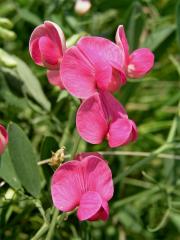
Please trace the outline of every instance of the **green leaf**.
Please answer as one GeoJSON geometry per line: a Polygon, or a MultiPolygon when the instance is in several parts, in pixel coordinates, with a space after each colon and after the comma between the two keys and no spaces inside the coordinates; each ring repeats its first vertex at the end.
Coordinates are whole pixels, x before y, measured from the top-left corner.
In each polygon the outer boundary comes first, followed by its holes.
{"type": "Polygon", "coordinates": [[[130,48],[132,50],[136,49],[138,47],[139,43],[140,36],[144,25],[144,15],[142,6],[139,2],[135,1],[132,5],[132,7],[130,11],[130,13],[128,17],[128,21],[127,36],[130,48]]]}
{"type": "Polygon", "coordinates": [[[177,31],[177,38],[179,46],[180,46],[180,0],[178,2],[177,0],[176,11],[176,17],[177,31]]]}
{"type": "Polygon", "coordinates": [[[144,42],[142,47],[146,47],[151,49],[153,51],[157,49],[162,43],[163,42],[175,31],[176,26],[172,24],[168,25],[155,28],[153,32],[152,30],[152,33],[148,36],[146,41],[144,42]]]}
{"type": "Polygon", "coordinates": [[[21,185],[18,178],[12,163],[11,159],[9,155],[8,149],[7,148],[1,157],[0,162],[0,177],[6,182],[13,188],[17,190],[20,189],[21,185]]]}
{"type": "Polygon", "coordinates": [[[0,48],[0,65],[7,67],[14,67],[16,66],[16,62],[12,56],[7,53],[7,52],[0,48]]]}
{"type": "Polygon", "coordinates": [[[10,41],[15,40],[16,36],[16,35],[13,31],[9,30],[6,29],[0,26],[0,36],[3,40],[8,41],[10,41]]]}
{"type": "Polygon", "coordinates": [[[43,91],[39,82],[35,75],[33,74],[31,70],[28,66],[27,64],[17,57],[14,57],[17,63],[17,64],[16,68],[20,78],[24,84],[29,95],[35,99],[45,110],[49,111],[51,106],[50,107],[50,103],[43,92],[43,91]]]}
{"type": "Polygon", "coordinates": [[[43,141],[41,148],[41,160],[43,160],[51,157],[52,156],[52,152],[56,152],[59,148],[59,146],[57,142],[53,137],[49,136],[47,136],[43,141]]]}
{"type": "Polygon", "coordinates": [[[27,9],[25,8],[21,8],[23,9],[18,9],[18,12],[21,18],[26,21],[36,26],[36,25],[40,25],[42,22],[42,20],[36,15],[31,12],[27,9]]]}
{"type": "Polygon", "coordinates": [[[9,141],[8,147],[9,149],[10,156],[18,177],[25,189],[32,195],[36,197],[40,192],[40,179],[39,170],[37,164],[37,159],[35,154],[33,151],[32,146],[29,140],[23,131],[18,125],[14,123],[10,123],[8,127],[9,141]]]}

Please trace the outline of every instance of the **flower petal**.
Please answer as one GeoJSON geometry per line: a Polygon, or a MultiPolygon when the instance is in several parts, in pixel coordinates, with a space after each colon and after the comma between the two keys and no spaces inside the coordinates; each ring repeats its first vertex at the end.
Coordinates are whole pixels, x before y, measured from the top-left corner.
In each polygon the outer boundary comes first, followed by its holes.
{"type": "Polygon", "coordinates": [[[54,42],[55,42],[59,49],[60,53],[60,60],[61,62],[65,49],[66,51],[66,43],[63,31],[62,30],[56,23],[50,21],[46,21],[45,20],[44,25],[46,28],[47,32],[49,36],[52,40],[54,42]]]}
{"type": "Polygon", "coordinates": [[[79,108],[76,117],[76,123],[77,129],[81,137],[85,140],[93,144],[98,144],[102,142],[108,130],[108,126],[105,118],[100,99],[98,94],[97,93],[92,96],[83,102],[79,108]]]}
{"type": "Polygon", "coordinates": [[[89,191],[85,193],[84,193],[80,201],[80,205],[78,209],[77,215],[79,220],[81,221],[90,219],[93,216],[100,210],[102,204],[102,200],[100,196],[97,192],[89,191]]]}
{"type": "Polygon", "coordinates": [[[112,174],[107,162],[102,157],[96,156],[91,155],[86,157],[85,157],[82,162],[84,166],[84,170],[86,178],[86,184],[84,185],[88,186],[88,190],[98,192],[103,200],[108,201],[112,198],[114,190],[113,186],[112,175],[112,174]]]}
{"type": "Polygon", "coordinates": [[[100,37],[83,37],[78,41],[77,46],[91,62],[92,64],[96,64],[96,63],[101,61],[101,60],[107,63],[108,63],[117,70],[122,68],[123,66],[124,55],[123,53],[118,46],[111,41],[107,39],[100,37]]]}
{"type": "Polygon", "coordinates": [[[93,216],[88,220],[91,221],[95,221],[100,219],[104,221],[106,221],[108,219],[109,215],[109,207],[107,202],[105,200],[104,202],[103,200],[102,205],[99,211],[93,216]]]}
{"type": "Polygon", "coordinates": [[[47,73],[47,75],[49,83],[51,83],[53,85],[58,86],[62,89],[64,89],[63,83],[62,83],[60,75],[60,70],[48,70],[47,73]]]}
{"type": "Polygon", "coordinates": [[[109,40],[99,37],[83,37],[78,41],[77,46],[89,60],[92,64],[94,66],[95,72],[95,77],[99,88],[103,90],[108,90],[113,92],[117,90],[121,85],[125,83],[126,79],[125,78],[125,74],[123,70],[124,62],[124,54],[122,50],[115,44],[109,40]],[[114,78],[114,72],[115,70],[119,72],[119,74],[118,78],[114,78]]]}
{"type": "Polygon", "coordinates": [[[2,154],[3,153],[5,149],[7,144],[8,144],[8,134],[5,128],[0,123],[0,154],[2,154]]]}
{"type": "Polygon", "coordinates": [[[89,61],[87,59],[77,47],[72,47],[66,51],[63,58],[60,71],[63,84],[68,92],[69,92],[74,96],[78,97],[79,98],[87,98],[96,92],[95,79],[94,77],[95,75],[93,68],[89,61]]]}
{"type": "Polygon", "coordinates": [[[41,53],[39,47],[39,39],[35,39],[33,42],[32,40],[30,53],[32,58],[37,65],[43,66],[42,58],[41,57],[41,53]]]}
{"type": "Polygon", "coordinates": [[[119,25],[117,30],[115,38],[117,46],[118,45],[122,50],[123,48],[125,60],[125,64],[127,63],[129,52],[129,47],[128,43],[124,29],[123,25],[119,25]]]}
{"type": "Polygon", "coordinates": [[[112,147],[116,147],[127,144],[131,141],[136,139],[132,138],[132,133],[134,130],[132,123],[132,121],[128,119],[117,119],[116,121],[111,123],[110,126],[109,130],[108,137],[109,146],[112,147]]]}
{"type": "Polygon", "coordinates": [[[57,46],[49,37],[44,36],[40,38],[39,39],[39,47],[42,59],[43,62],[46,67],[54,67],[55,64],[55,68],[58,64],[58,63],[60,56],[59,50],[57,46]]]}
{"type": "Polygon", "coordinates": [[[118,100],[110,93],[107,91],[99,91],[99,95],[101,100],[103,104],[104,110],[103,108],[107,120],[110,121],[114,121],[120,117],[121,118],[127,118],[127,114],[125,110],[118,100]]]}
{"type": "Polygon", "coordinates": [[[128,77],[133,78],[140,78],[144,76],[148,71],[150,71],[154,64],[154,54],[147,48],[142,48],[135,50],[129,57],[129,62],[127,70],[128,76],[128,77]]]}
{"type": "Polygon", "coordinates": [[[53,175],[51,183],[51,193],[54,205],[60,210],[63,211],[70,211],[77,207],[79,203],[81,197],[81,193],[82,191],[81,187],[84,183],[83,184],[83,179],[79,173],[79,169],[81,168],[80,163],[81,162],[73,160],[66,163],[65,163],[57,169],[53,175]]]}

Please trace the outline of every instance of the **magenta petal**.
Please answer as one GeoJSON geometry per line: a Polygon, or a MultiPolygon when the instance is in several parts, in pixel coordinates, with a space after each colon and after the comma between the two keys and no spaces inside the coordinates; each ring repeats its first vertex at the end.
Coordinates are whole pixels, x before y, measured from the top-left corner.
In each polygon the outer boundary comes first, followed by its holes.
{"type": "Polygon", "coordinates": [[[89,61],[87,59],[81,52],[77,47],[72,47],[65,52],[61,65],[61,67],[60,71],[63,84],[68,92],[77,97],[82,99],[87,98],[96,92],[95,73],[93,68],[89,61]]]}
{"type": "Polygon", "coordinates": [[[100,219],[104,221],[106,221],[108,219],[109,215],[109,207],[107,202],[105,201],[103,201],[102,205],[99,211],[93,216],[89,219],[89,221],[93,221],[100,220],[100,219]]]}
{"type": "Polygon", "coordinates": [[[123,69],[124,67],[124,54],[123,50],[118,47],[117,45],[110,41],[106,39],[99,37],[84,37],[79,40],[77,46],[89,60],[92,64],[94,66],[95,72],[95,76],[97,83],[98,88],[104,90],[108,90],[113,92],[117,90],[121,85],[125,83],[126,79],[125,78],[125,74],[123,69]],[[117,78],[115,78],[115,76],[114,71],[120,72],[117,78]]]}
{"type": "Polygon", "coordinates": [[[90,190],[97,192],[100,194],[101,198],[107,201],[108,201],[112,198],[114,190],[113,186],[112,175],[112,174],[107,162],[103,159],[101,158],[103,157],[95,156],[92,155],[87,157],[84,160],[84,164],[86,164],[85,172],[88,177],[88,186],[90,190]]]}
{"type": "Polygon", "coordinates": [[[45,66],[50,67],[52,66],[54,69],[54,67],[58,67],[58,63],[60,56],[59,50],[58,48],[52,40],[48,37],[47,37],[44,36],[39,39],[39,48],[41,53],[42,59],[43,62],[45,66]]]}
{"type": "Polygon", "coordinates": [[[129,62],[127,70],[128,74],[128,77],[133,78],[139,78],[143,77],[146,73],[150,71],[154,64],[154,54],[147,48],[142,48],[135,50],[129,57],[129,62]]]}
{"type": "Polygon", "coordinates": [[[36,64],[42,66],[43,64],[41,57],[41,55],[39,47],[39,39],[34,39],[36,40],[32,41],[31,46],[31,53],[30,51],[31,55],[32,58],[36,64]]]}
{"type": "Polygon", "coordinates": [[[106,114],[106,119],[110,121],[114,121],[118,118],[127,118],[127,114],[125,110],[118,100],[110,93],[107,91],[101,91],[100,90],[99,95],[103,104],[104,109],[103,109],[106,114]]]}
{"type": "Polygon", "coordinates": [[[8,143],[8,134],[5,128],[1,125],[0,126],[0,153],[1,155],[4,151],[8,143]]]}
{"type": "Polygon", "coordinates": [[[60,74],[60,70],[48,70],[47,73],[47,75],[49,83],[51,83],[53,85],[58,86],[62,89],[64,89],[64,87],[61,80],[60,74]]]}
{"type": "Polygon", "coordinates": [[[46,21],[45,20],[44,25],[46,28],[46,30],[49,36],[53,42],[55,42],[59,49],[60,56],[60,60],[61,62],[65,49],[66,51],[66,43],[63,31],[61,29],[56,23],[50,21],[46,21]]]}
{"type": "Polygon", "coordinates": [[[80,201],[80,205],[78,209],[77,215],[79,220],[81,221],[90,219],[90,218],[98,212],[101,207],[102,203],[102,200],[100,196],[97,192],[89,191],[85,193],[84,193],[80,201]]]}
{"type": "Polygon", "coordinates": [[[51,193],[54,205],[60,210],[63,211],[70,211],[74,209],[74,208],[78,206],[81,197],[81,193],[82,191],[81,187],[83,184],[83,177],[82,179],[80,174],[79,176],[80,162],[78,161],[69,161],[57,169],[53,175],[51,183],[51,193]]]}
{"type": "Polygon", "coordinates": [[[116,43],[122,50],[123,48],[125,60],[125,64],[126,64],[128,59],[129,49],[128,43],[124,29],[123,25],[119,25],[118,29],[117,30],[115,39],[116,41],[116,43]]]}
{"type": "Polygon", "coordinates": [[[98,62],[102,60],[102,61],[110,64],[113,68],[117,69],[121,69],[123,65],[124,58],[124,54],[123,53],[116,44],[109,40],[101,37],[83,37],[78,41],[77,45],[78,47],[84,54],[92,63],[92,64],[96,64],[98,62]]]}
{"type": "Polygon", "coordinates": [[[102,142],[108,130],[108,126],[105,118],[100,99],[98,94],[95,94],[89,98],[82,103],[78,110],[76,117],[76,123],[77,129],[81,137],[85,140],[93,144],[98,144],[102,142]]]}
{"type": "Polygon", "coordinates": [[[133,127],[131,121],[132,120],[126,119],[117,119],[116,121],[111,123],[110,126],[109,130],[108,137],[109,146],[112,147],[116,147],[127,144],[132,140],[132,133],[133,127]]]}

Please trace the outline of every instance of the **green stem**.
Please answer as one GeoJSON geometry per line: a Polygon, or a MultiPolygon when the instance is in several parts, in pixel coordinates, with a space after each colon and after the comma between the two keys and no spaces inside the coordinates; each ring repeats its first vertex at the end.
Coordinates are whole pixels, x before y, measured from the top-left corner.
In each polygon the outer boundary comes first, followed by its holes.
{"type": "Polygon", "coordinates": [[[169,147],[170,146],[166,144],[162,146],[153,152],[152,153],[150,156],[144,158],[143,160],[139,161],[127,169],[128,170],[124,172],[118,176],[114,179],[114,183],[116,183],[136,170],[138,170],[138,169],[143,167],[145,165],[160,153],[168,149],[169,147]]]}
{"type": "Polygon", "coordinates": [[[35,237],[34,235],[32,239],[31,237],[31,240],[39,240],[41,236],[42,236],[47,232],[48,228],[49,227],[47,223],[45,222],[41,227],[37,233],[36,232],[35,237]]]}
{"type": "Polygon", "coordinates": [[[73,148],[71,154],[71,158],[73,159],[77,152],[79,145],[81,139],[77,132],[75,134],[75,140],[73,148]]]}
{"type": "Polygon", "coordinates": [[[46,240],[51,240],[53,236],[55,226],[56,226],[58,214],[59,214],[59,210],[54,207],[53,215],[52,220],[50,224],[49,230],[47,235],[46,240]]]}
{"type": "MultiPolygon", "coordinates": [[[[57,221],[58,213],[59,215],[59,210],[55,208],[54,209],[52,220],[50,224],[49,230],[47,235],[46,240],[51,240],[53,236],[54,233],[54,229],[56,225],[57,221]]],[[[80,137],[79,135],[74,138],[76,139],[75,140],[73,149],[71,154],[72,158],[75,156],[78,149],[78,148],[80,141],[80,137]]],[[[77,135],[77,133],[75,134],[77,135]]]]}

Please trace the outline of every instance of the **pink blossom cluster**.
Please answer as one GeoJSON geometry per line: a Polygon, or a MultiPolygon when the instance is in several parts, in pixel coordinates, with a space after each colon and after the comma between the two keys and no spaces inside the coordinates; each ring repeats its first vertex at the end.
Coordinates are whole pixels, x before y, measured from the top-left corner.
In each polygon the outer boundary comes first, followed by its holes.
{"type": "MultiPolygon", "coordinates": [[[[100,144],[106,139],[111,148],[125,145],[137,139],[137,130],[135,122],[129,118],[124,108],[112,94],[116,92],[127,82],[127,78],[140,78],[150,71],[154,63],[154,55],[148,48],[141,48],[129,53],[129,48],[123,25],[119,26],[116,33],[116,43],[104,38],[88,36],[80,38],[76,45],[67,49],[64,34],[60,27],[54,23],[46,20],[42,25],[38,26],[32,33],[29,44],[29,48],[31,56],[35,63],[46,68],[47,68],[47,76],[50,83],[64,89],[74,96],[81,100],[81,104],[77,112],[76,119],[77,130],[80,136],[86,141],[93,144],[100,144]]],[[[99,219],[106,220],[109,214],[108,203],[113,194],[113,188],[111,172],[105,160],[98,153],[88,154],[85,153],[77,158],[61,165],[54,174],[52,180],[51,189],[53,201],[55,206],[62,211],[70,211],[77,207],[79,208],[77,213],[79,220],[95,220],[99,219]]]]}

